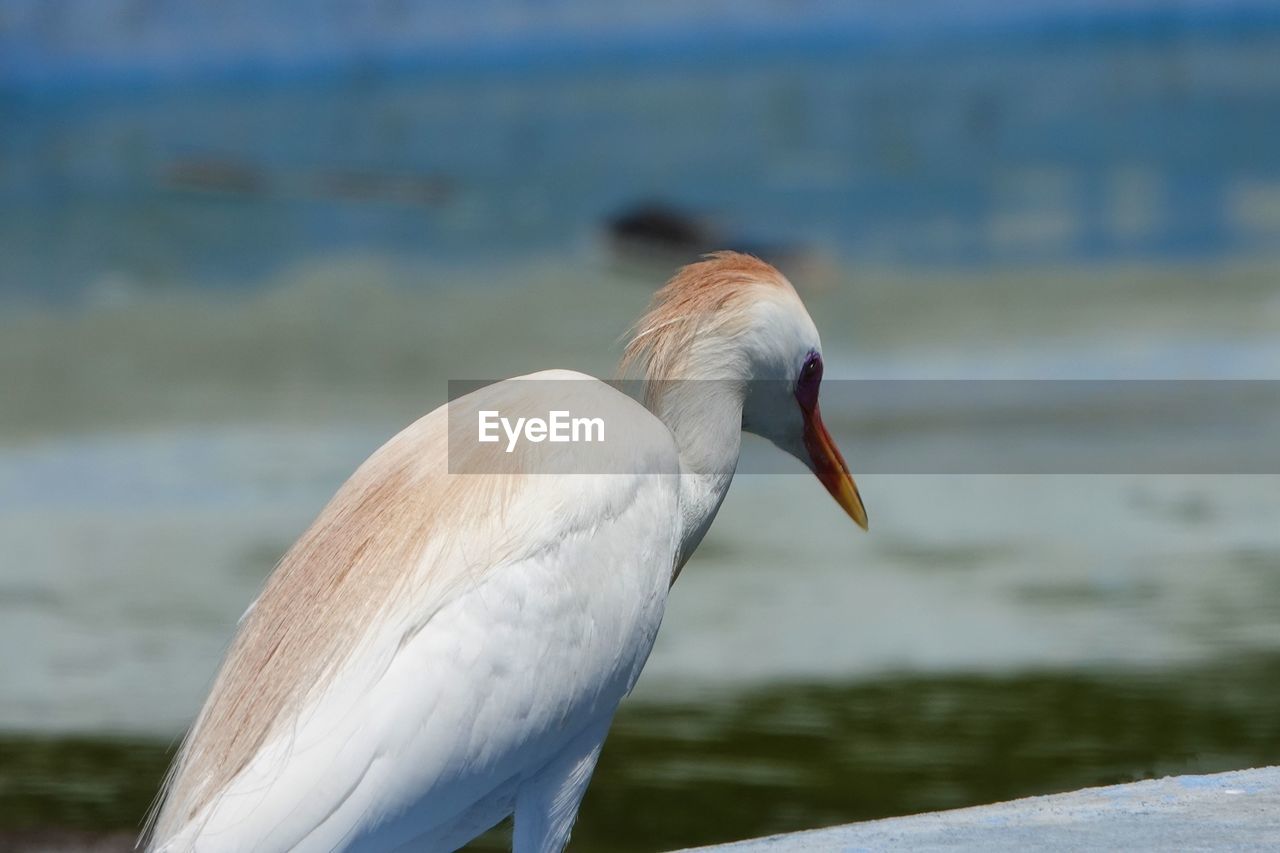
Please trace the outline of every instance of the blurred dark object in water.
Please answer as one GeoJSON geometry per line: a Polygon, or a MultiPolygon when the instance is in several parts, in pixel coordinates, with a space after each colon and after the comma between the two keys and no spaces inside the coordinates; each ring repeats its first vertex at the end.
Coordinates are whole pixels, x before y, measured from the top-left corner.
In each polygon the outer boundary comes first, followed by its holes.
{"type": "Polygon", "coordinates": [[[807,265],[814,257],[805,246],[745,239],[727,233],[708,218],[661,202],[647,201],[624,209],[607,220],[606,229],[611,253],[619,263],[644,265],[646,274],[650,266],[675,267],[690,263],[709,253],[722,250],[731,250],[750,254],[765,260],[786,271],[807,265]]]}
{"type": "Polygon", "coordinates": [[[715,230],[709,223],[681,210],[658,203],[644,203],[622,211],[608,220],[607,227],[614,249],[620,253],[652,254],[667,253],[695,256],[712,250],[716,241],[715,230]]]}

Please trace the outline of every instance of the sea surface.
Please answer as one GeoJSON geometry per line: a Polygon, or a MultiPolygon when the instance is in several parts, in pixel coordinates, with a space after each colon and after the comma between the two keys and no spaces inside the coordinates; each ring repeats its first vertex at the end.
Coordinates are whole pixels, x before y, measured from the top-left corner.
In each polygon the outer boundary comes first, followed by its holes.
{"type": "MultiPolygon", "coordinates": [[[[671,266],[619,260],[600,231],[609,211],[652,193],[718,215],[726,232],[788,244],[791,273],[823,336],[828,378],[856,380],[1280,380],[1280,101],[1275,37],[1063,43],[1045,51],[969,49],[919,65],[904,57],[749,65],[722,60],[688,78],[618,70],[616,80],[405,80],[364,91],[348,86],[74,100],[0,119],[23,132],[0,141],[0,659],[0,846],[97,838],[125,849],[156,789],[172,747],[198,708],[233,629],[277,559],[361,459],[414,418],[444,402],[448,382],[564,367],[611,376],[622,336],[671,266]]],[[[1087,446],[1111,473],[1075,474],[1069,464],[964,473],[879,471],[858,478],[873,524],[866,535],[801,471],[740,476],[706,541],[676,584],[656,650],[609,739],[575,834],[575,850],[653,850],[1162,775],[1280,764],[1280,472],[1262,451],[1255,467],[1182,464],[1185,454],[1258,445],[1277,425],[1275,398],[1207,426],[1133,415],[1122,383],[1089,405],[1086,438],[1064,422],[1059,398],[1026,396],[1012,415],[940,400],[903,418],[888,399],[841,392],[823,411],[855,473],[877,446],[927,453],[955,425],[997,432],[1013,451],[1066,459],[1100,432],[1127,440],[1087,446]],[[1170,467],[1132,466],[1134,442],[1170,467]]]]}

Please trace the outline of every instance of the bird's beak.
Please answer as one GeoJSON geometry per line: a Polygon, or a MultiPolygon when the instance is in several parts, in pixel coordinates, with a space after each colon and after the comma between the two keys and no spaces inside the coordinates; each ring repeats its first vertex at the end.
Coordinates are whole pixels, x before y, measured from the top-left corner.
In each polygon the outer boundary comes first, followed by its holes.
{"type": "Polygon", "coordinates": [[[814,473],[837,502],[863,530],[869,529],[866,511],[856,485],[841,454],[822,421],[816,401],[811,409],[803,409],[804,419],[804,443],[812,461],[814,473]]]}

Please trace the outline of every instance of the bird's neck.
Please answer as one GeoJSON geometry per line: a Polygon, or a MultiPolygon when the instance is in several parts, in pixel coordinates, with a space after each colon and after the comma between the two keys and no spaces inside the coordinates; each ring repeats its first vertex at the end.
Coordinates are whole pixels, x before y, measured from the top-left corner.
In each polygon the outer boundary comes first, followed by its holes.
{"type": "Polygon", "coordinates": [[[739,384],[723,381],[695,380],[674,382],[656,403],[656,412],[674,436],[679,450],[681,467],[680,490],[682,542],[672,582],[703,538],[715,517],[732,481],[740,453],[743,397],[739,384]]]}

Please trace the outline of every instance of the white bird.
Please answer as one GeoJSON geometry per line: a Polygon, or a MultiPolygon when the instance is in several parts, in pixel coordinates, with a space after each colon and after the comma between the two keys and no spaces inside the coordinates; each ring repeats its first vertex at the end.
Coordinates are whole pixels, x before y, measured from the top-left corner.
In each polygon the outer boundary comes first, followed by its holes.
{"type": "Polygon", "coordinates": [[[616,708],[633,687],[654,643],[670,586],[707,531],[731,483],[744,430],[763,436],[808,465],[849,515],[865,529],[867,520],[857,489],[818,412],[822,362],[818,332],[790,283],[772,266],[749,256],[723,252],[681,269],[657,295],[627,349],[624,364],[644,372],[645,407],[599,379],[555,370],[489,386],[435,410],[390,440],[356,471],[282,560],[243,618],[211,691],[173,764],[146,842],[152,851],[331,851],[454,850],[514,813],[513,849],[519,853],[563,850],[616,708]],[[478,444],[474,417],[480,411],[535,408],[549,404],[601,417],[611,432],[586,471],[583,444],[539,444],[505,456],[503,445],[478,444]]]}

